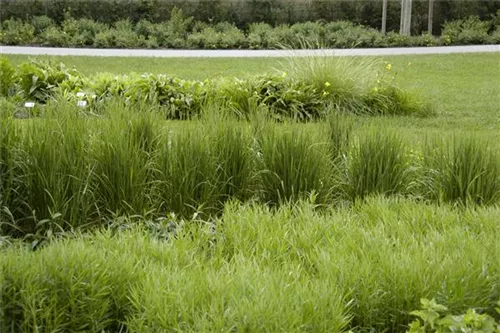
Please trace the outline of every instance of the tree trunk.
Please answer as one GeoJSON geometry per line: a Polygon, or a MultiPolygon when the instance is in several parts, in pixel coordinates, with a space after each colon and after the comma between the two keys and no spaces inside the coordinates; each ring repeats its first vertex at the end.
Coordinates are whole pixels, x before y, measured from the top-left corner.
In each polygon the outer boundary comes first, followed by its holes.
{"type": "Polygon", "coordinates": [[[428,17],[428,34],[432,35],[433,31],[433,20],[434,4],[434,0],[429,0],[428,17]]]}
{"type": "Polygon", "coordinates": [[[382,24],[381,31],[384,35],[386,33],[387,17],[387,10],[388,0],[383,0],[382,15],[382,24]]]}
{"type": "Polygon", "coordinates": [[[412,0],[401,0],[401,19],[400,34],[407,36],[410,36],[411,30],[411,18],[412,4],[412,0]]]}
{"type": "Polygon", "coordinates": [[[405,18],[406,5],[405,1],[407,0],[401,0],[401,8],[400,25],[400,34],[404,34],[405,18]]]}

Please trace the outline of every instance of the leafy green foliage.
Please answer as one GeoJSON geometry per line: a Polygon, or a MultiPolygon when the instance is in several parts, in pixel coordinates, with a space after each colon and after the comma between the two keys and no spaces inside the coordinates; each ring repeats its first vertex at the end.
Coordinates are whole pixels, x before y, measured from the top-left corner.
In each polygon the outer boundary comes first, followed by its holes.
{"type": "Polygon", "coordinates": [[[480,44],[484,44],[488,42],[488,32],[490,28],[490,22],[482,21],[476,15],[465,19],[447,22],[444,25],[441,38],[445,45],[453,45],[480,44]]]}
{"type": "Polygon", "coordinates": [[[30,23],[22,21],[18,19],[10,19],[2,22],[2,28],[0,36],[0,42],[10,45],[27,45],[32,44],[35,40],[35,28],[30,23]]]}
{"type": "Polygon", "coordinates": [[[167,118],[174,119],[189,119],[200,113],[203,104],[210,94],[210,85],[208,81],[202,82],[181,80],[176,78],[170,78],[164,75],[143,74],[141,77],[129,80],[125,84],[123,94],[129,101],[134,102],[143,101],[141,102],[156,103],[166,108],[165,114],[167,118]]]}
{"type": "Polygon", "coordinates": [[[186,42],[189,48],[200,49],[223,49],[246,48],[246,38],[243,32],[233,25],[226,22],[222,23],[219,23],[214,26],[206,26],[201,30],[188,35],[186,42]]]}
{"type": "Polygon", "coordinates": [[[55,22],[49,17],[45,15],[41,16],[35,16],[31,21],[31,22],[35,29],[35,34],[39,34],[46,30],[55,26],[55,22]]]}
{"type": "Polygon", "coordinates": [[[429,107],[412,94],[402,91],[391,83],[379,81],[377,90],[370,90],[374,80],[379,75],[375,65],[358,65],[343,59],[318,59],[311,57],[311,63],[293,60],[290,65],[284,67],[281,75],[269,74],[242,79],[193,81],[183,80],[162,75],[146,74],[118,75],[100,74],[92,78],[85,77],[73,69],[68,69],[61,63],[55,66],[49,62],[32,61],[22,64],[13,72],[9,68],[7,60],[4,60],[6,87],[10,95],[44,104],[59,97],[75,103],[84,98],[95,112],[111,99],[121,99],[127,103],[149,103],[160,108],[167,119],[190,119],[200,115],[205,104],[211,101],[225,101],[241,118],[248,119],[256,106],[266,108],[269,116],[279,121],[290,119],[301,121],[308,121],[323,118],[327,113],[340,111],[358,114],[387,115],[427,115],[432,113],[429,107]],[[84,97],[76,96],[83,93],[84,97]]]}
{"type": "Polygon", "coordinates": [[[252,103],[266,107],[271,113],[271,117],[277,120],[292,119],[305,121],[320,118],[323,114],[325,107],[325,103],[320,92],[319,92],[312,86],[304,82],[288,80],[285,76],[266,75],[249,78],[244,80],[236,79],[222,84],[223,96],[227,96],[232,107],[234,107],[235,111],[244,118],[248,118],[252,110],[252,103]]]}
{"type": "MultiPolygon", "coordinates": [[[[444,332],[442,333],[453,332],[474,332],[495,333],[500,331],[500,323],[496,323],[493,317],[487,314],[480,314],[474,309],[468,309],[466,313],[462,315],[456,315],[446,314],[449,308],[437,303],[434,299],[430,300],[423,298],[421,301],[422,309],[410,312],[412,315],[420,317],[409,325],[408,333],[444,332]]],[[[500,310],[498,307],[497,311],[500,315],[500,310]]],[[[500,305],[500,300],[497,304],[500,305]]]]}
{"type": "Polygon", "coordinates": [[[56,27],[52,26],[41,32],[40,37],[41,44],[45,46],[63,47],[68,45],[70,40],[70,36],[63,31],[56,27]]]}
{"type": "Polygon", "coordinates": [[[322,48],[387,47],[477,44],[494,43],[496,37],[491,21],[482,21],[477,17],[446,22],[441,38],[425,34],[414,36],[403,36],[393,31],[383,34],[373,28],[343,20],[326,23],[322,21],[293,22],[285,24],[277,24],[273,27],[267,23],[258,21],[243,25],[235,25],[232,18],[225,21],[195,21],[194,16],[186,15],[182,9],[175,6],[170,11],[169,20],[161,22],[143,17],[139,20],[130,20],[130,16],[119,18],[107,23],[89,18],[74,18],[68,10],[59,25],[46,15],[38,16],[27,22],[12,18],[4,21],[0,35],[0,42],[9,45],[29,45],[35,43],[50,46],[90,47],[109,48],[136,48],[141,47],[154,48],[233,49],[249,48],[253,49],[298,48],[322,48]],[[249,27],[241,30],[242,26],[249,27]]]}
{"type": "Polygon", "coordinates": [[[30,100],[43,103],[47,102],[58,90],[60,84],[67,81],[71,81],[74,76],[79,76],[78,72],[74,69],[67,69],[63,63],[58,64],[54,66],[46,62],[39,62],[34,60],[27,63],[21,64],[18,68],[16,75],[17,77],[18,92],[23,99],[30,100]]]}

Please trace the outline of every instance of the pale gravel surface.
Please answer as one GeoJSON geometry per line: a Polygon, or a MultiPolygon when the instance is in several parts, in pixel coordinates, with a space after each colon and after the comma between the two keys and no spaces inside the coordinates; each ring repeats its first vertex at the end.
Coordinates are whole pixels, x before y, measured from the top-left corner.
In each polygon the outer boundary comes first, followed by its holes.
{"type": "Polygon", "coordinates": [[[477,46],[457,46],[435,47],[421,47],[387,48],[353,49],[334,49],[312,50],[185,50],[163,49],[150,50],[148,49],[109,49],[63,48],[8,46],[0,46],[0,54],[44,55],[59,56],[92,56],[115,57],[157,57],[188,58],[192,57],[197,58],[222,58],[226,57],[230,58],[245,57],[284,57],[292,55],[297,56],[309,56],[313,55],[324,56],[373,56],[396,55],[442,54],[465,53],[500,52],[500,45],[479,45],[477,46]]]}

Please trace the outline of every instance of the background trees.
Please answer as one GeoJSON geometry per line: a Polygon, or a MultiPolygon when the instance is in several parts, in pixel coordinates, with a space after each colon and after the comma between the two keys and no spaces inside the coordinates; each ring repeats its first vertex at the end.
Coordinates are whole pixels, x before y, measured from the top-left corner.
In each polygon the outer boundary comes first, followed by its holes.
{"type": "Polygon", "coordinates": [[[329,21],[345,20],[386,31],[403,31],[414,35],[431,30],[435,34],[440,34],[441,28],[444,22],[475,15],[484,20],[490,20],[500,8],[500,0],[485,0],[481,1],[463,0],[363,0],[359,1],[345,0],[166,0],[0,0],[0,20],[4,21],[10,18],[26,19],[33,16],[47,15],[57,23],[61,23],[68,14],[75,18],[91,18],[98,21],[111,24],[122,19],[128,19],[135,23],[144,18],[155,23],[168,20],[173,7],[177,6],[188,16],[193,16],[194,20],[215,23],[225,21],[233,23],[240,29],[246,29],[251,22],[264,22],[273,25],[322,20],[329,21]]]}

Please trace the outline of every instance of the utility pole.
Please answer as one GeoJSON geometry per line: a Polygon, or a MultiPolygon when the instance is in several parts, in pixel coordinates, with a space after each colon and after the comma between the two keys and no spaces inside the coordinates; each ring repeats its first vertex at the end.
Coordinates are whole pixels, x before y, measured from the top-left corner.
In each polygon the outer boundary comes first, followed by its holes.
{"type": "Polygon", "coordinates": [[[382,24],[381,31],[384,35],[386,33],[387,17],[387,10],[388,0],[383,0],[382,13],[382,24]]]}
{"type": "Polygon", "coordinates": [[[410,36],[411,32],[411,20],[412,4],[412,0],[401,0],[401,13],[400,30],[400,34],[407,36],[410,36]]]}
{"type": "Polygon", "coordinates": [[[433,29],[433,18],[434,4],[434,0],[429,0],[428,17],[428,34],[432,35],[433,29]]]}

